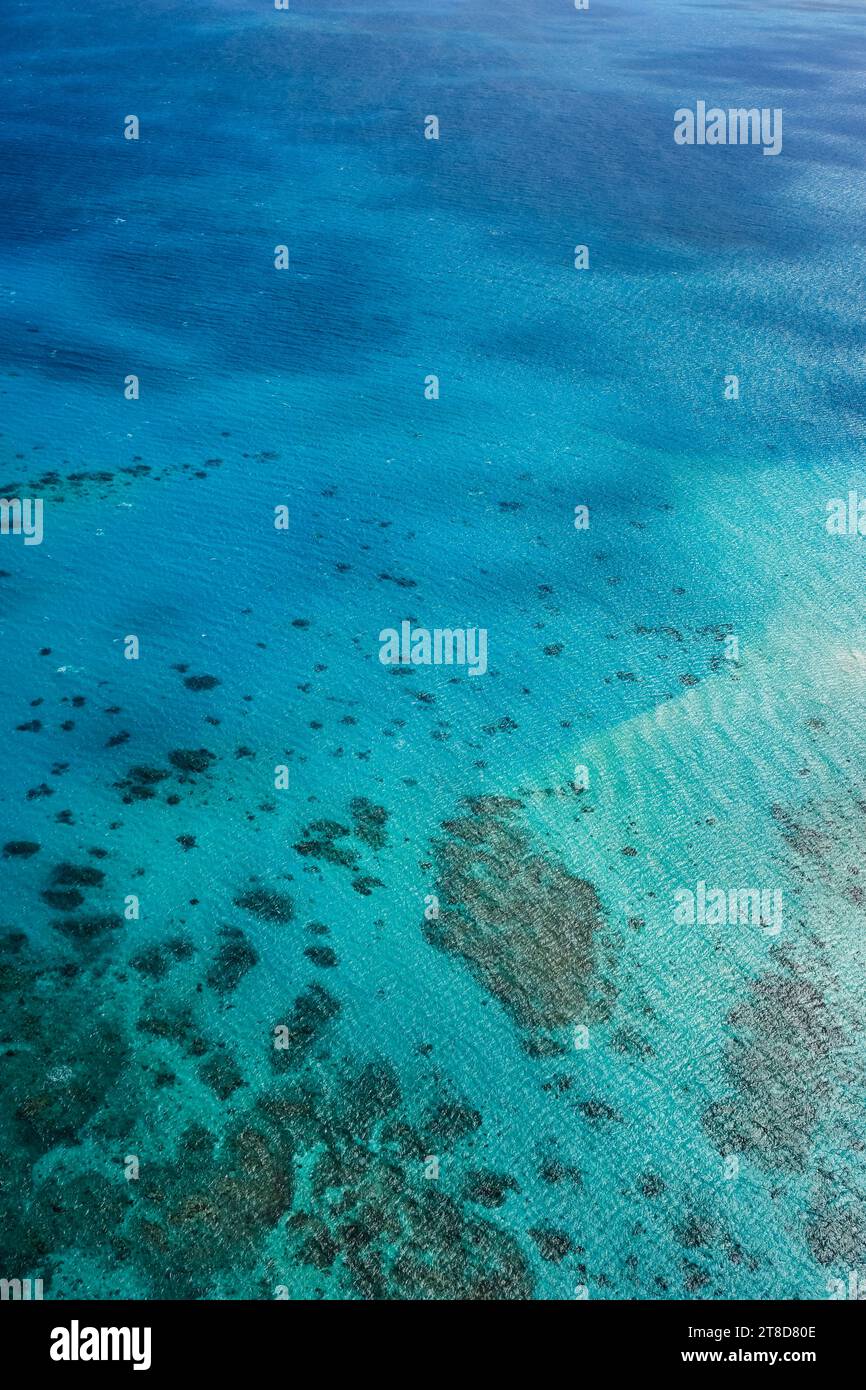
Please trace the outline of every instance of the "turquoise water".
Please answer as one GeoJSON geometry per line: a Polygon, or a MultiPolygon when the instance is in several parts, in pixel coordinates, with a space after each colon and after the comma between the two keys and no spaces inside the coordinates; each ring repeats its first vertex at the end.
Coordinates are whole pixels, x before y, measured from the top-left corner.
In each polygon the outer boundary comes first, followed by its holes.
{"type": "Polygon", "coordinates": [[[44,497],[44,543],[1,536],[4,880],[2,1271],[44,1278],[47,1297],[816,1298],[866,1260],[861,845],[864,792],[862,538],[827,535],[826,502],[865,485],[862,336],[864,39],[858,7],[670,5],[386,4],[140,6],[134,14],[89,0],[50,17],[33,5],[6,15],[2,259],[2,496],[44,497]],[[784,152],[675,146],[673,110],[696,101],[784,108],[784,152]],[[408,618],[418,626],[487,628],[489,672],[432,666],[397,674],[379,662],[379,632],[408,618]],[[783,890],[783,930],[674,923],[674,893],[698,883],[783,890]],[[573,269],[575,245],[590,246],[590,270],[573,269]],[[440,141],[422,138],[427,115],[439,114],[440,141]],[[123,398],[127,373],[140,376],[140,400],[123,398]],[[127,114],[139,115],[140,140],[122,138],[127,114]]]}

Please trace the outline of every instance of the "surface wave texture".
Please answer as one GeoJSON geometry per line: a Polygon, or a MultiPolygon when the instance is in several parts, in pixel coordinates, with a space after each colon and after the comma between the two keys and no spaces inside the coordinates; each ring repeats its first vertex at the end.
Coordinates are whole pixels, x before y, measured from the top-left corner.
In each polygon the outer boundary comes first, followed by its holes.
{"type": "Polygon", "coordinates": [[[43,502],[41,544],[5,509],[0,544],[0,1044],[0,1268],[60,1299],[814,1299],[866,1262],[864,1091],[866,652],[857,489],[865,491],[862,298],[866,33],[859,4],[592,3],[585,11],[541,0],[294,0],[287,11],[246,0],[45,7],[31,1],[4,9],[0,261],[0,497],[43,502]],[[676,143],[674,112],[697,103],[784,112],[783,148],[676,143]]]}

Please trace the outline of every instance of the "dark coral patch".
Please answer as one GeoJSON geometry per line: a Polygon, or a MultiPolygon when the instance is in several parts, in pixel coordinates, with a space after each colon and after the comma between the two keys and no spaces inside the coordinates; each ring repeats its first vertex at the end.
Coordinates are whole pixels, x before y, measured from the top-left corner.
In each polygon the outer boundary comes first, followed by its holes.
{"type": "Polygon", "coordinates": [[[216,759],[216,755],[204,748],[197,749],[176,749],[171,751],[168,756],[168,760],[174,767],[183,772],[196,773],[203,773],[208,771],[211,765],[216,759]]]}
{"type": "Polygon", "coordinates": [[[41,897],[46,904],[54,910],[67,912],[72,911],[84,903],[84,895],[76,889],[47,889],[42,891],[41,897]]]}
{"type": "Polygon", "coordinates": [[[374,876],[368,875],[363,875],[352,881],[352,889],[363,896],[370,896],[375,888],[384,887],[383,881],[374,876]]]}
{"type": "Polygon", "coordinates": [[[223,1053],[219,1052],[214,1054],[199,1067],[199,1075],[221,1101],[225,1101],[246,1084],[242,1074],[234,1061],[223,1053]]]}
{"type": "Polygon", "coordinates": [[[509,1193],[519,1191],[519,1185],[511,1175],[485,1170],[471,1170],[465,1175],[463,1186],[464,1200],[490,1208],[498,1208],[504,1205],[509,1193]]]}
{"type": "Polygon", "coordinates": [[[55,929],[73,942],[83,945],[99,941],[108,933],[122,928],[124,919],[118,914],[107,913],[83,917],[72,917],[63,919],[53,923],[55,929]]]}
{"type": "Polygon", "coordinates": [[[597,1098],[579,1103],[577,1108],[584,1117],[593,1122],[611,1122],[622,1123],[622,1116],[611,1106],[606,1102],[597,1098]]]}
{"type": "Polygon", "coordinates": [[[395,1069],[387,1062],[377,1061],[369,1063],[358,1069],[345,1086],[343,1097],[346,1119],[354,1132],[363,1137],[368,1137],[377,1122],[384,1119],[400,1106],[402,1098],[402,1092],[395,1069]]]}
{"type": "Polygon", "coordinates": [[[41,847],[38,842],[23,840],[7,842],[3,847],[3,858],[10,858],[18,857],[22,858],[28,858],[37,853],[41,847]]]}
{"type": "Polygon", "coordinates": [[[350,846],[344,846],[336,842],[350,836],[350,828],[340,823],[326,819],[321,819],[311,823],[302,830],[302,839],[293,846],[295,850],[300,856],[320,859],[337,866],[355,869],[357,866],[358,852],[350,846]]]}
{"type": "Polygon", "coordinates": [[[170,775],[166,770],[143,765],[135,765],[129,769],[128,777],[130,781],[144,785],[156,785],[170,775]]]}
{"type": "Polygon", "coordinates": [[[207,674],[200,675],[192,675],[185,678],[183,683],[186,688],[192,691],[199,692],[213,689],[222,683],[217,677],[207,674]]]}
{"type": "Polygon", "coordinates": [[[155,789],[159,783],[169,777],[170,773],[163,769],[151,767],[144,765],[137,765],[130,768],[126,777],[114,784],[117,789],[121,790],[124,794],[122,798],[125,804],[130,804],[135,801],[144,801],[153,799],[156,794],[155,789]]]}
{"type": "Polygon", "coordinates": [[[307,946],[304,951],[304,955],[315,965],[321,968],[332,968],[338,965],[339,959],[336,953],[330,946],[307,946]]]}
{"type": "Polygon", "coordinates": [[[530,1229],[529,1234],[537,1246],[542,1259],[550,1263],[560,1263],[573,1248],[572,1240],[567,1233],[548,1225],[541,1225],[530,1229]]]}
{"type": "Polygon", "coordinates": [[[307,987],[295,1000],[285,1020],[277,1025],[270,1062],[276,1071],[284,1071],[297,1065],[313,1048],[330,1022],[340,1014],[343,1005],[330,992],[319,985],[314,984],[307,987]]]}
{"type": "Polygon", "coordinates": [[[294,919],[294,903],[290,894],[277,892],[271,889],[255,888],[240,895],[234,899],[234,905],[263,921],[275,924],[287,924],[294,919]]]}
{"type": "Polygon", "coordinates": [[[356,797],[350,803],[350,812],[353,822],[355,835],[374,850],[381,850],[387,843],[387,836],[385,828],[389,814],[385,808],[375,804],[365,797],[356,797]]]}
{"type": "Polygon", "coordinates": [[[54,868],[51,875],[52,883],[60,886],[82,888],[101,887],[106,876],[103,871],[89,865],[79,866],[67,862],[63,862],[54,868]]]}
{"type": "Polygon", "coordinates": [[[475,1132],[482,1125],[482,1117],[479,1111],[459,1100],[447,1097],[438,1102],[426,1115],[424,1123],[424,1131],[434,1146],[438,1143],[450,1147],[463,1138],[475,1132]]]}
{"type": "Polygon", "coordinates": [[[151,979],[156,980],[164,978],[168,973],[171,963],[168,953],[161,946],[153,945],[144,948],[135,954],[130,961],[132,968],[151,979]]]}
{"type": "Polygon", "coordinates": [[[258,953],[241,930],[230,926],[225,926],[220,929],[221,943],[206,977],[208,985],[220,994],[233,992],[245,974],[257,964],[259,959],[258,953]]]}

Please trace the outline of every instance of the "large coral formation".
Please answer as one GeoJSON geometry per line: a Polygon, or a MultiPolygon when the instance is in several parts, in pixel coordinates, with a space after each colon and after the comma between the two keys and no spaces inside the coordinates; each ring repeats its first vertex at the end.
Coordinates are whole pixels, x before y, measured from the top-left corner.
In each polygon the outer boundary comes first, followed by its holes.
{"type": "Polygon", "coordinates": [[[540,852],[517,817],[522,803],[503,796],[470,797],[465,813],[442,823],[448,838],[434,844],[439,915],[425,922],[425,936],[437,949],[463,957],[482,986],[499,1000],[521,1028],[553,1030],[603,1017],[611,990],[598,971],[606,931],[601,903],[591,882],[574,875],[549,852],[540,852]]]}
{"type": "Polygon", "coordinates": [[[806,803],[793,809],[776,804],[771,811],[792,857],[790,871],[801,883],[802,910],[814,922],[808,934],[772,948],[770,966],[753,981],[746,998],[728,1017],[732,1030],[722,1058],[729,1092],[707,1108],[703,1122],[712,1140],[724,1154],[742,1154],[782,1179],[799,1182],[805,1205],[802,1236],[817,1263],[851,1265],[866,1260],[866,1182],[863,1171],[862,1099],[866,1086],[860,1043],[866,1026],[861,1000],[852,997],[847,981],[863,977],[859,942],[861,805],[806,803]],[[820,912],[811,905],[816,893],[820,912]]]}
{"type": "Polygon", "coordinates": [[[733,1091],[730,1098],[713,1103],[704,1116],[707,1130],[725,1153],[747,1153],[766,1168],[803,1171],[810,1153],[818,1118],[833,1097],[832,1070],[826,1065],[832,1053],[847,1046],[846,1035],[824,998],[794,964],[781,957],[779,968],[766,971],[753,982],[748,998],[728,1018],[733,1031],[725,1049],[725,1070],[733,1091]]]}

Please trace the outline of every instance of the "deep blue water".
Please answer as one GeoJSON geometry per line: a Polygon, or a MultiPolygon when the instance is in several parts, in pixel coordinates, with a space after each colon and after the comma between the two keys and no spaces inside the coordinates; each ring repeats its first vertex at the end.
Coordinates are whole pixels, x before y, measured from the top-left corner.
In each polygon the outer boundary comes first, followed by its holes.
{"type": "Polygon", "coordinates": [[[0,496],[44,498],[43,544],[0,535],[3,880],[1,1274],[44,1277],[47,1296],[419,1298],[815,1298],[866,1260],[861,867],[866,659],[860,537],[827,534],[826,502],[865,485],[863,339],[865,40],[861,5],[630,3],[329,3],[113,6],[88,0],[56,11],[24,3],[4,14],[0,191],[0,496]],[[409,619],[421,628],[486,628],[490,670],[476,679],[454,666],[392,671],[379,661],[379,632],[409,619]],[[676,146],[673,111],[696,102],[784,109],[784,150],[676,146]],[[697,883],[783,891],[784,927],[674,923],[674,893],[697,883]],[[574,246],[590,247],[590,269],[574,270],[574,246]]]}

